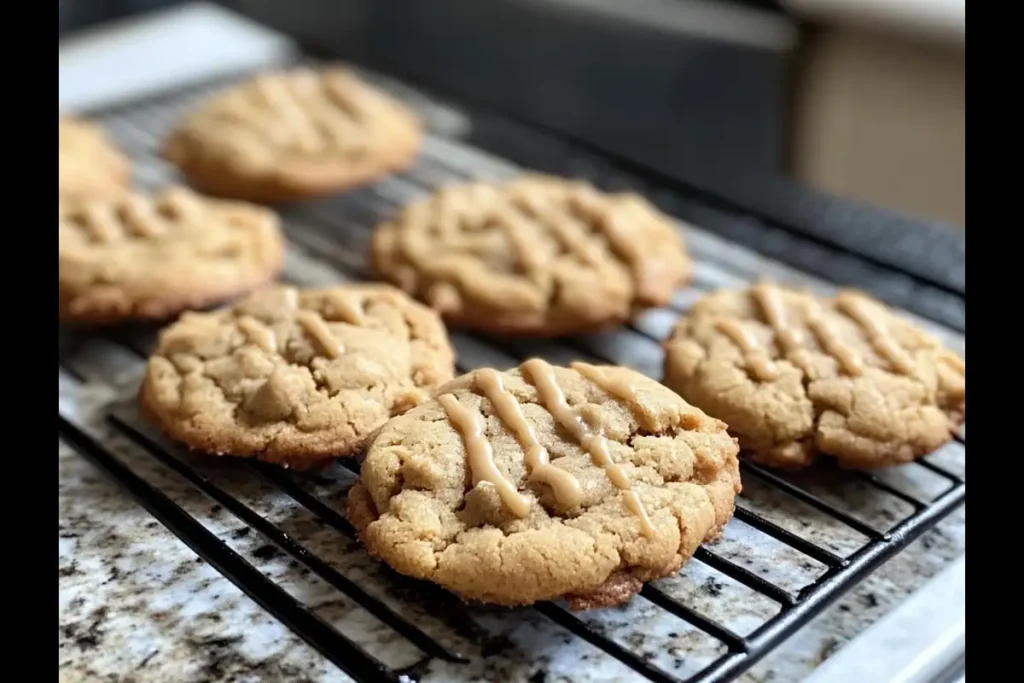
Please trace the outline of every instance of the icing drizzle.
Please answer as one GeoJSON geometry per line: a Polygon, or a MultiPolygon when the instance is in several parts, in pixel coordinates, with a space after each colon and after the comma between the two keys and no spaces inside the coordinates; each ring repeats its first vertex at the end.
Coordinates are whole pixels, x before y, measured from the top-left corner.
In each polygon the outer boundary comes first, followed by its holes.
{"type": "Polygon", "coordinates": [[[296,313],[296,320],[318,350],[330,359],[337,358],[344,350],[340,343],[331,332],[323,318],[318,313],[308,310],[301,310],[296,313]]]}
{"type": "Polygon", "coordinates": [[[497,491],[501,500],[516,517],[525,517],[529,512],[532,503],[527,497],[519,493],[515,486],[507,479],[497,466],[493,454],[493,450],[485,435],[483,419],[478,412],[463,406],[453,394],[447,393],[439,396],[438,400],[444,409],[449,419],[460,433],[465,444],[474,486],[483,481],[491,483],[497,491]]]}
{"type": "Polygon", "coordinates": [[[888,360],[897,371],[906,375],[912,375],[917,371],[913,360],[891,335],[885,322],[866,298],[851,292],[841,292],[836,298],[836,304],[839,309],[852,319],[856,321],[866,333],[871,344],[880,355],[888,360]]]}
{"type": "Polygon", "coordinates": [[[779,375],[775,364],[753,334],[737,320],[732,318],[726,318],[717,321],[716,328],[728,337],[743,352],[745,361],[747,366],[757,379],[764,381],[774,380],[779,375]]]}
{"type": "MultiPolygon", "coordinates": [[[[600,425],[593,426],[568,404],[551,366],[541,359],[530,359],[521,366],[524,378],[536,388],[541,405],[569,432],[597,465],[603,468],[613,485],[624,492],[624,505],[639,519],[643,536],[654,537],[655,529],[637,493],[632,490],[626,473],[612,460],[607,440],[600,425]]],[[[569,509],[582,503],[582,489],[576,477],[550,463],[548,452],[540,443],[516,398],[505,387],[500,373],[489,369],[474,372],[472,388],[491,403],[497,416],[512,433],[524,451],[529,480],[547,484],[558,502],[569,509]]],[[[448,417],[463,438],[474,484],[487,480],[493,485],[504,505],[516,516],[525,518],[531,507],[529,498],[520,493],[497,466],[491,446],[485,435],[483,420],[479,412],[460,404],[453,394],[447,393],[438,398],[448,417]]],[[[578,362],[572,368],[607,392],[626,401],[637,402],[635,390],[629,383],[608,375],[598,368],[578,362]]]]}
{"type": "Polygon", "coordinates": [[[277,348],[275,333],[271,328],[249,315],[245,315],[238,319],[238,326],[250,341],[265,352],[272,353],[276,352],[277,348]]]}
{"type": "Polygon", "coordinates": [[[584,450],[588,452],[595,463],[602,467],[614,485],[625,492],[626,505],[640,518],[642,531],[647,536],[653,536],[654,529],[637,494],[631,490],[628,478],[624,472],[611,458],[607,440],[604,436],[600,427],[596,430],[592,429],[577,411],[573,410],[566,401],[564,393],[558,384],[552,368],[547,362],[541,359],[531,359],[522,364],[522,370],[537,390],[540,400],[555,420],[571,433],[584,450]]]}
{"type": "Polygon", "coordinates": [[[505,389],[501,376],[497,371],[490,369],[483,369],[474,374],[474,387],[491,402],[499,418],[513,433],[525,453],[525,460],[529,473],[529,480],[549,485],[557,501],[569,509],[580,505],[582,498],[582,491],[578,480],[571,474],[555,466],[550,464],[548,451],[539,443],[533,427],[528,421],[515,397],[505,389]]]}
{"type": "MultiPolygon", "coordinates": [[[[901,347],[890,331],[881,308],[860,293],[845,291],[835,296],[835,310],[850,319],[861,329],[876,352],[891,365],[896,372],[911,376],[918,371],[911,354],[901,347]]],[[[802,332],[794,326],[786,310],[782,292],[776,285],[760,283],[753,286],[750,291],[751,297],[762,312],[780,348],[781,356],[804,365],[806,350],[802,332]]],[[[804,321],[809,331],[817,340],[824,352],[836,360],[843,372],[852,376],[860,376],[865,370],[865,360],[841,338],[827,318],[824,309],[815,299],[804,304],[804,321]]],[[[743,351],[745,364],[756,378],[763,381],[774,379],[778,373],[777,366],[771,359],[766,348],[736,319],[728,318],[716,322],[716,327],[743,351]]]]}

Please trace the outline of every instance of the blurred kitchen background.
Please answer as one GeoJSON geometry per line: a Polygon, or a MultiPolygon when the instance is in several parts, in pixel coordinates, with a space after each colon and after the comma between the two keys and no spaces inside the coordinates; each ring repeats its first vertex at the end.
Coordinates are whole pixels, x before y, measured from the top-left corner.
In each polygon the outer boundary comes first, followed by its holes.
{"type": "MultiPolygon", "coordinates": [[[[236,0],[218,3],[297,38],[306,50],[365,63],[420,85],[584,141],[706,191],[749,205],[771,205],[790,193],[794,184],[958,231],[965,226],[965,1],[941,0],[486,0],[236,0]]],[[[173,0],[68,0],[59,4],[61,38],[103,23],[183,3],[173,0]]]]}

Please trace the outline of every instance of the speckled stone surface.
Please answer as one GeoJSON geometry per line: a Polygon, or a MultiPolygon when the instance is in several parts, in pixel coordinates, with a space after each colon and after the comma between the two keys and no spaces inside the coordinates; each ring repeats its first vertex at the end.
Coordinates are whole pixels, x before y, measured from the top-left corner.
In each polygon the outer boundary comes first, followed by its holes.
{"type": "Polygon", "coordinates": [[[348,678],[268,615],[107,481],[86,460],[60,445],[59,610],[59,663],[62,681],[116,680],[120,681],[291,680],[343,681],[348,678]]]}

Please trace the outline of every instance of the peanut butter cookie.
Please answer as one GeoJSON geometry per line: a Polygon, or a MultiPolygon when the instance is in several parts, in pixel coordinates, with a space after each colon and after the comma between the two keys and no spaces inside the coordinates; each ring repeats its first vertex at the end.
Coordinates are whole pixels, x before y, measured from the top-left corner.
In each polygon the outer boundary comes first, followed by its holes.
{"type": "Polygon", "coordinates": [[[61,202],[93,197],[114,197],[125,193],[130,179],[130,162],[109,141],[102,130],[94,124],[71,117],[59,117],[59,198],[61,202]]]}
{"type": "Polygon", "coordinates": [[[666,305],[675,289],[689,280],[690,266],[680,234],[667,218],[639,196],[631,194],[605,195],[585,183],[531,174],[504,185],[474,184],[449,188],[407,206],[395,219],[376,228],[372,245],[372,263],[378,275],[428,303],[452,324],[494,333],[552,336],[597,330],[622,323],[644,308],[666,305]]]}
{"type": "Polygon", "coordinates": [[[384,422],[427,399],[433,385],[453,378],[453,353],[440,320],[433,313],[390,286],[371,284],[299,291],[294,287],[274,286],[261,290],[232,306],[209,313],[187,313],[161,333],[158,347],[150,359],[140,393],[141,408],[170,436],[195,449],[214,454],[256,458],[294,467],[313,466],[333,458],[351,455],[361,448],[366,437],[384,422]]]}
{"type": "Polygon", "coordinates": [[[316,71],[304,68],[263,74],[216,95],[185,117],[165,142],[164,156],[181,170],[192,185],[209,194],[266,203],[293,200],[336,192],[369,182],[410,165],[418,150],[421,135],[418,120],[404,106],[366,85],[342,67],[316,71]]]}
{"type": "Polygon", "coordinates": [[[115,199],[90,199],[59,206],[59,313],[62,320],[104,322],[131,318],[164,318],[187,308],[202,307],[246,292],[273,279],[283,263],[284,249],[276,215],[268,210],[249,204],[206,199],[184,188],[168,188],[152,196],[127,194],[115,199]]]}
{"type": "Polygon", "coordinates": [[[727,434],[725,425],[694,408],[664,386],[629,369],[581,364],[562,369],[533,358],[512,371],[477,370],[437,389],[438,397],[387,423],[370,442],[359,481],[348,494],[348,514],[370,552],[404,574],[436,583],[468,600],[510,606],[563,597],[576,611],[626,602],[648,581],[675,573],[703,542],[715,539],[733,513],[735,496],[740,490],[736,441],[727,434]]]}
{"type": "Polygon", "coordinates": [[[939,342],[868,296],[854,291],[841,291],[833,300],[761,282],[746,291],[719,291],[700,299],[678,324],[666,345],[665,383],[693,404],[724,421],[758,462],[779,467],[801,467],[811,464],[818,454],[828,454],[847,467],[870,468],[896,465],[926,455],[950,440],[965,415],[965,363],[939,342]]]}

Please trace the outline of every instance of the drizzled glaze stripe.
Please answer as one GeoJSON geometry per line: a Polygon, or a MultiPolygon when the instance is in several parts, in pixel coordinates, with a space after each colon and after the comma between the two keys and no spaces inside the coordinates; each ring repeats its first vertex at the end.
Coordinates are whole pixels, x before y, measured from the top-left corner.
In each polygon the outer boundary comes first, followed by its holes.
{"type": "Polygon", "coordinates": [[[321,316],[314,311],[302,310],[296,314],[296,320],[319,351],[329,358],[333,359],[338,357],[343,351],[343,347],[334,336],[321,316]]]}
{"type": "Polygon", "coordinates": [[[238,319],[238,326],[250,341],[264,351],[270,353],[275,353],[277,350],[276,338],[274,332],[271,328],[249,315],[245,315],[238,319]]]}
{"type": "Polygon", "coordinates": [[[824,310],[816,300],[809,300],[806,306],[805,320],[809,328],[818,340],[824,350],[835,359],[846,373],[853,376],[860,376],[864,370],[864,362],[858,353],[843,343],[825,317],[824,310]]]}
{"type": "Polygon", "coordinates": [[[81,226],[89,237],[94,241],[100,243],[112,243],[123,238],[123,231],[119,225],[112,206],[100,204],[92,204],[84,207],[81,211],[77,224],[81,226]]]}
{"type": "Polygon", "coordinates": [[[294,138],[305,151],[313,151],[317,148],[320,138],[316,125],[304,108],[300,106],[295,96],[291,91],[289,82],[279,74],[258,76],[253,83],[255,93],[271,111],[284,120],[290,128],[294,138]]]}
{"type": "MultiPolygon", "coordinates": [[[[627,402],[631,406],[636,406],[640,404],[640,400],[632,383],[610,375],[597,367],[583,362],[573,362],[570,367],[608,393],[627,402]]],[[[652,537],[656,531],[637,493],[628,489],[624,494],[627,507],[640,519],[642,532],[645,536],[652,537]]]]}
{"type": "Polygon", "coordinates": [[[110,202],[96,202],[68,213],[60,220],[76,226],[93,241],[102,244],[108,244],[135,238],[147,240],[154,239],[173,233],[177,224],[197,219],[205,209],[188,191],[180,188],[171,188],[155,196],[130,195],[110,202]]]}
{"type": "Polygon", "coordinates": [[[637,494],[631,490],[628,478],[621,468],[612,460],[608,446],[608,441],[600,431],[593,431],[577,412],[568,405],[564,393],[558,384],[552,367],[543,359],[530,359],[521,365],[524,374],[537,390],[541,402],[554,419],[571,433],[584,450],[588,452],[595,463],[602,467],[614,485],[625,492],[626,506],[639,517],[643,534],[649,537],[654,536],[655,530],[637,494]]]}
{"type": "Polygon", "coordinates": [[[602,251],[592,240],[588,239],[586,226],[564,205],[562,197],[555,196],[541,189],[528,187],[525,190],[520,186],[511,191],[509,199],[512,205],[549,229],[551,235],[565,250],[589,265],[597,267],[605,260],[602,251]]]}
{"type": "Polygon", "coordinates": [[[138,196],[131,196],[118,208],[123,227],[132,234],[142,238],[153,239],[160,236],[166,232],[165,219],[159,216],[152,202],[138,196]]]}
{"type": "Polygon", "coordinates": [[[954,353],[950,352],[942,356],[942,360],[952,367],[961,374],[965,374],[965,361],[954,353]]]}
{"type": "Polygon", "coordinates": [[[551,464],[547,450],[541,445],[532,426],[526,418],[516,398],[506,390],[500,374],[492,369],[481,369],[474,374],[474,389],[483,395],[493,406],[499,418],[513,433],[525,453],[525,460],[529,473],[528,480],[546,484],[551,488],[556,500],[566,508],[575,508],[582,503],[582,491],[579,481],[571,474],[551,464]]]}
{"type": "Polygon", "coordinates": [[[246,127],[280,135],[281,119],[301,151],[313,152],[330,145],[344,152],[353,152],[366,148],[365,136],[360,134],[366,123],[367,95],[357,80],[349,76],[338,78],[338,73],[319,77],[310,71],[290,74],[284,73],[262,75],[254,79],[251,92],[257,109],[241,109],[241,118],[246,127]]]}
{"type": "Polygon", "coordinates": [[[520,211],[518,207],[506,198],[495,201],[496,205],[490,217],[505,233],[509,240],[518,263],[522,265],[524,271],[528,274],[535,272],[542,265],[542,259],[532,240],[537,239],[537,229],[524,214],[520,211]]]}
{"type": "Polygon", "coordinates": [[[638,405],[640,400],[632,383],[613,377],[597,367],[583,362],[573,362],[569,366],[602,389],[612,395],[633,405],[638,405]]]}
{"type": "MultiPolygon", "coordinates": [[[[529,480],[549,485],[557,501],[567,508],[577,507],[582,501],[582,487],[574,475],[551,464],[547,450],[540,443],[517,400],[505,387],[500,373],[489,368],[474,372],[471,389],[487,399],[493,406],[498,417],[513,434],[524,451],[529,480]]],[[[639,519],[643,535],[653,537],[655,529],[637,493],[631,489],[628,477],[611,458],[607,440],[600,431],[596,432],[568,404],[549,364],[539,359],[532,359],[521,366],[524,376],[537,390],[542,406],[565,428],[571,433],[596,464],[602,467],[616,487],[624,491],[625,506],[639,519]]],[[[501,500],[515,516],[526,517],[532,504],[499,470],[494,460],[493,450],[485,435],[483,421],[479,413],[462,405],[453,394],[443,394],[438,398],[448,417],[462,437],[466,448],[474,486],[481,481],[488,481],[494,486],[501,500]]],[[[598,368],[578,362],[571,367],[610,394],[628,401],[638,401],[633,385],[609,376],[598,368]]]]}
{"type": "Polygon", "coordinates": [[[775,379],[778,375],[776,364],[772,361],[767,352],[749,330],[736,319],[727,318],[717,321],[716,328],[728,337],[743,353],[745,364],[759,381],[769,381],[775,379]]]}
{"type": "Polygon", "coordinates": [[[887,359],[898,372],[907,375],[914,375],[917,369],[913,360],[892,336],[884,320],[880,317],[872,304],[862,296],[851,292],[842,292],[835,298],[837,308],[856,322],[866,333],[870,343],[880,355],[887,359]]]}
{"type": "Polygon", "coordinates": [[[517,489],[500,471],[494,459],[493,450],[485,435],[483,419],[478,412],[463,406],[453,394],[447,393],[439,396],[438,400],[448,417],[462,437],[466,449],[474,487],[482,481],[490,482],[495,488],[502,502],[516,516],[522,518],[527,516],[531,507],[530,499],[519,493],[517,489]]]}
{"type": "Polygon", "coordinates": [[[298,288],[294,287],[283,287],[281,290],[281,296],[284,304],[288,309],[297,310],[300,302],[300,294],[298,288]]]}
{"type": "Polygon", "coordinates": [[[343,321],[355,325],[365,325],[365,319],[363,311],[358,303],[353,298],[342,292],[334,291],[328,296],[328,300],[343,321]]]}
{"type": "Polygon", "coordinates": [[[783,351],[787,355],[802,349],[803,345],[802,335],[790,323],[779,288],[763,283],[754,286],[751,291],[752,296],[760,307],[783,351]]]}
{"type": "MultiPolygon", "coordinates": [[[[851,320],[861,329],[876,352],[891,365],[896,372],[910,376],[917,374],[916,362],[891,334],[880,306],[862,294],[847,291],[838,293],[834,300],[836,310],[851,320]]],[[[782,356],[795,361],[803,360],[794,356],[806,352],[800,332],[793,327],[787,315],[781,291],[775,285],[760,283],[750,289],[751,296],[761,310],[782,351],[782,356]]],[[[864,359],[841,339],[827,319],[823,307],[815,300],[808,300],[804,307],[805,323],[824,351],[838,362],[842,370],[850,375],[859,376],[865,371],[864,359]]],[[[773,379],[765,370],[761,353],[766,352],[750,335],[742,335],[726,324],[738,325],[738,321],[726,320],[716,326],[743,350],[748,367],[760,379],[773,379]]]]}

